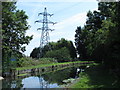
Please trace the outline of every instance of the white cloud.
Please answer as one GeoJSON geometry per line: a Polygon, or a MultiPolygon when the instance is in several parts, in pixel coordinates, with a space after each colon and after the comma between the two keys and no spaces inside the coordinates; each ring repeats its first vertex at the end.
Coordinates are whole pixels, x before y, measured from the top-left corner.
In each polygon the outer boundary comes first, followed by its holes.
{"type": "Polygon", "coordinates": [[[60,39],[61,38],[66,38],[66,39],[74,41],[74,38],[75,30],[77,27],[78,26],[83,26],[86,20],[86,14],[88,13],[84,12],[83,13],[79,13],[73,16],[63,20],[52,27],[52,28],[56,28],[54,29],[56,30],[50,33],[51,41],[56,41],[60,39]]]}
{"type": "Polygon", "coordinates": [[[73,25],[77,23],[81,24],[79,23],[83,24],[86,20],[86,15],[87,13],[85,11],[84,13],[80,13],[66,19],[58,23],[54,26],[56,30],[57,29],[61,29],[67,26],[73,25]]]}
{"type": "MultiPolygon", "coordinates": [[[[51,41],[56,41],[60,39],[61,38],[66,38],[66,39],[74,41],[75,29],[76,31],[77,26],[79,26],[83,27],[85,24],[87,18],[86,14],[87,16],[87,12],[82,12],[84,13],[79,13],[75,15],[63,20],[60,22],[59,22],[53,26],[51,27],[56,29],[54,30],[56,31],[54,31],[50,33],[51,41]]],[[[98,10],[97,9],[97,8],[94,9],[90,11],[98,10]]]]}

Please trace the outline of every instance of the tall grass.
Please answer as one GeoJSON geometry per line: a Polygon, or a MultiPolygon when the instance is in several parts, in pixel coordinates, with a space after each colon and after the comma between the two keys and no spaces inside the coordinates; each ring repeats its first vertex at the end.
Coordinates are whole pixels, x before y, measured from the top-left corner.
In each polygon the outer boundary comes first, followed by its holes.
{"type": "Polygon", "coordinates": [[[25,67],[30,66],[34,66],[42,64],[48,64],[53,63],[57,63],[57,61],[53,58],[41,58],[37,60],[38,59],[34,59],[30,57],[23,57],[19,59],[18,63],[18,67],[25,67]]]}

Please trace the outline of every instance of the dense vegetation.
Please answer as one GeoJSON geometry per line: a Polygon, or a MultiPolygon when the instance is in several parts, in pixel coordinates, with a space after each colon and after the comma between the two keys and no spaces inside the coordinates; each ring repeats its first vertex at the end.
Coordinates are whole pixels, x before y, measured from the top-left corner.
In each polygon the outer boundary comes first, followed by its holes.
{"type": "Polygon", "coordinates": [[[25,35],[26,31],[27,29],[28,31],[29,25],[27,23],[28,16],[24,13],[26,12],[22,10],[17,10],[15,4],[16,6],[16,2],[2,2],[2,59],[3,71],[6,70],[8,70],[8,68],[12,67],[12,66],[15,61],[19,61],[19,58],[23,56],[22,53],[23,52],[25,51],[25,45],[29,43],[32,38],[32,36],[27,36],[25,35]]]}
{"type": "Polygon", "coordinates": [[[92,13],[90,10],[87,14],[88,19],[87,17],[86,25],[83,28],[79,27],[81,26],[77,27],[75,37],[75,43],[77,51],[78,55],[79,53],[79,58],[82,60],[93,60],[97,62],[102,63],[106,66],[105,67],[114,72],[119,79],[120,75],[120,40],[120,24],[120,2],[99,2],[98,5],[98,11],[93,11],[92,13]]]}
{"type": "MultiPolygon", "coordinates": [[[[73,45],[72,41],[65,40],[63,37],[62,39],[56,42],[51,42],[47,45],[43,47],[45,48],[42,48],[43,54],[42,52],[43,56],[41,57],[48,58],[53,58],[57,60],[59,62],[73,61],[73,59],[75,59],[77,57],[75,47],[73,45]]],[[[30,55],[30,57],[35,58],[39,58],[36,56],[38,56],[40,48],[37,48],[33,49],[33,50],[30,55]]]]}

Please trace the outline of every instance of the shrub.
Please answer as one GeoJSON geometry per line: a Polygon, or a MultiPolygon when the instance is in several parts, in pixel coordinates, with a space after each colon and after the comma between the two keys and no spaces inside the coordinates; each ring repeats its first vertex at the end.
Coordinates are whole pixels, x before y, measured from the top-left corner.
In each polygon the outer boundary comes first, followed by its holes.
{"type": "Polygon", "coordinates": [[[58,62],[64,62],[71,61],[71,56],[70,58],[69,50],[65,47],[62,48],[57,50],[48,51],[44,57],[50,58],[54,58],[57,59],[58,62]]]}

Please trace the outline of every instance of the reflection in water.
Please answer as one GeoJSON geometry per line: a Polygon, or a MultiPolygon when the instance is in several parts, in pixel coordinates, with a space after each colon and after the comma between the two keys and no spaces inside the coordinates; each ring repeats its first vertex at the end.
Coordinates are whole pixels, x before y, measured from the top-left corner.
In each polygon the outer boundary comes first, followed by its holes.
{"type": "Polygon", "coordinates": [[[43,79],[47,81],[50,83],[52,83],[52,84],[57,82],[58,85],[62,85],[63,84],[63,80],[71,78],[75,78],[76,74],[76,68],[69,68],[65,69],[54,72],[46,74],[41,75],[45,78],[43,79]]]}
{"type": "Polygon", "coordinates": [[[81,71],[80,67],[70,67],[72,68],[67,68],[65,69],[52,72],[40,75],[40,74],[36,76],[37,75],[26,77],[27,78],[23,77],[25,78],[21,77],[20,79],[20,77],[16,79],[7,78],[2,81],[3,82],[2,85],[3,83],[3,88],[53,88],[60,87],[58,86],[64,84],[63,80],[71,78],[76,78],[80,75],[79,74],[81,71]]]}
{"type": "Polygon", "coordinates": [[[26,78],[22,80],[23,88],[51,88],[59,86],[57,84],[57,83],[51,85],[41,77],[30,77],[26,78]]]}

